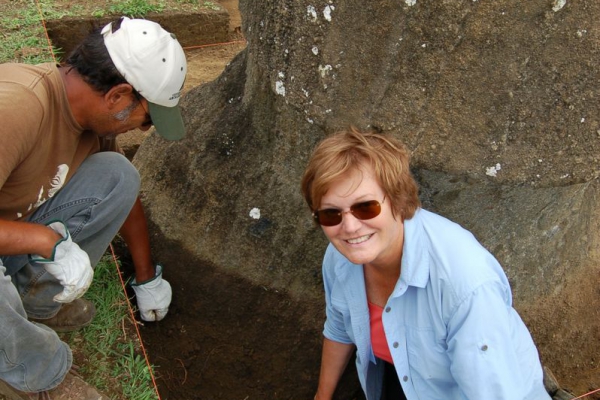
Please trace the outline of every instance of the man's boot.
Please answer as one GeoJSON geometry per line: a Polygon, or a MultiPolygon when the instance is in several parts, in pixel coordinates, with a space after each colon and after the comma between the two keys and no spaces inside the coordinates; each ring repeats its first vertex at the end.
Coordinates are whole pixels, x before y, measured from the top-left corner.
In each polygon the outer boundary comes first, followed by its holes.
{"type": "Polygon", "coordinates": [[[0,379],[0,399],[6,398],[8,400],[108,400],[109,398],[87,383],[72,371],[69,371],[59,386],[54,389],[37,393],[28,393],[17,390],[0,379]]]}
{"type": "Polygon", "coordinates": [[[70,303],[63,304],[58,312],[55,316],[48,319],[41,319],[29,318],[30,321],[46,325],[57,332],[69,332],[78,330],[90,324],[95,316],[96,310],[93,303],[85,299],[79,298],[70,303]]]}

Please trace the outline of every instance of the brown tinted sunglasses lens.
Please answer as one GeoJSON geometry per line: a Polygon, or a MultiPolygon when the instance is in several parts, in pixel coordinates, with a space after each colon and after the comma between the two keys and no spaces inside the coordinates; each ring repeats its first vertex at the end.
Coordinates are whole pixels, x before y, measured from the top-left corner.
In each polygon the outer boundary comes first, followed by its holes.
{"type": "MultiPolygon", "coordinates": [[[[367,220],[377,217],[381,211],[381,206],[379,202],[374,200],[366,202],[356,203],[350,207],[350,211],[356,219],[367,220]]],[[[334,226],[340,224],[342,220],[342,211],[337,209],[325,209],[323,210],[318,210],[313,213],[313,217],[318,224],[325,226],[334,226]]]]}

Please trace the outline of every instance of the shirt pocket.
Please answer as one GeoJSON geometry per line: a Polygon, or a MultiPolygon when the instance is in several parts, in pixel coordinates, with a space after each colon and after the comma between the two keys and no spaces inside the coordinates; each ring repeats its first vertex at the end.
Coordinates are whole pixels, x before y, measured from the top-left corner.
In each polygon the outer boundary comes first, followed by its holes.
{"type": "Polygon", "coordinates": [[[409,365],[414,385],[416,390],[430,388],[433,386],[440,386],[445,387],[452,386],[453,379],[449,371],[450,365],[450,361],[446,352],[446,344],[444,338],[439,337],[435,334],[435,330],[429,327],[406,326],[406,346],[409,365]]]}

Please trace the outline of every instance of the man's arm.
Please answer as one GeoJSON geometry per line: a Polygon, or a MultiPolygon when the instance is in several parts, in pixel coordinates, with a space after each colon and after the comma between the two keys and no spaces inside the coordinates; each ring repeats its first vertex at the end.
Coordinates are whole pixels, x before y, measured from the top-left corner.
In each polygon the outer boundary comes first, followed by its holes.
{"type": "Polygon", "coordinates": [[[172,297],[172,292],[170,284],[162,278],[162,268],[159,264],[156,268],[152,261],[147,223],[142,204],[138,198],[119,232],[127,245],[133,260],[135,272],[135,278],[131,284],[136,294],[137,302],[141,317],[144,321],[160,321],[166,316],[172,297]]]}
{"type": "Polygon", "coordinates": [[[0,254],[11,255],[28,254],[33,262],[42,264],[46,270],[58,280],[64,288],[62,292],[54,296],[54,301],[68,303],[82,296],[88,290],[93,278],[93,272],[88,255],[73,242],[65,224],[60,221],[54,221],[46,225],[24,222],[0,220],[0,254]]]}
{"type": "Polygon", "coordinates": [[[56,244],[62,237],[52,229],[44,225],[25,222],[0,220],[0,254],[5,255],[34,254],[38,254],[46,258],[50,258],[56,244]]]}
{"type": "Polygon", "coordinates": [[[155,276],[155,267],[152,261],[150,247],[148,228],[142,204],[139,198],[138,198],[119,232],[126,244],[133,260],[135,272],[135,278],[137,282],[144,282],[151,279],[155,276]]]}

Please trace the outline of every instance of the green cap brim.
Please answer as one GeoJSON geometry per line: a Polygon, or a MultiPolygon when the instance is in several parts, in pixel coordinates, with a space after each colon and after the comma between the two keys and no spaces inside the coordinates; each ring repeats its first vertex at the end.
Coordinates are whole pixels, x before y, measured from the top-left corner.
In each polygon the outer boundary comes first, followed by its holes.
{"type": "Polygon", "coordinates": [[[148,102],[149,113],[152,119],[152,122],[158,134],[168,140],[181,140],[185,135],[185,129],[182,118],[180,109],[178,106],[170,107],[161,106],[154,103],[148,102]]]}

